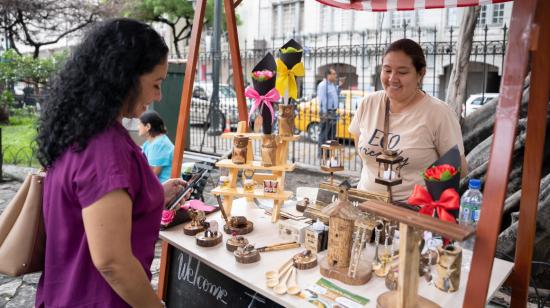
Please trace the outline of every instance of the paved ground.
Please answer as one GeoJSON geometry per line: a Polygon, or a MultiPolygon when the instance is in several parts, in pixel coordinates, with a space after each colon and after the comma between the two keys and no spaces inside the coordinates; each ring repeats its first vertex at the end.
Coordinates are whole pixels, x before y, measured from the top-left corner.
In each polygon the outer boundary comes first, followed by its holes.
{"type": "MultiPolygon", "coordinates": [[[[10,308],[33,307],[34,303],[36,287],[41,273],[36,273],[14,278],[0,275],[0,308],[10,308]]],[[[30,168],[22,168],[11,166],[4,166],[4,178],[0,185],[0,213],[3,211],[17,190],[20,185],[20,180],[29,172],[30,168]]],[[[287,181],[286,186],[295,192],[296,187],[305,186],[316,187],[323,179],[324,175],[310,171],[298,169],[291,173],[287,173],[287,181]]],[[[153,275],[152,286],[157,288],[159,271],[160,241],[156,246],[155,258],[151,268],[153,275]]],[[[496,302],[503,305],[490,305],[487,307],[506,307],[509,302],[509,296],[499,292],[496,297],[496,302]]],[[[214,200],[211,196],[207,196],[206,200],[209,204],[214,200]]],[[[204,190],[209,192],[209,189],[204,190]]]]}

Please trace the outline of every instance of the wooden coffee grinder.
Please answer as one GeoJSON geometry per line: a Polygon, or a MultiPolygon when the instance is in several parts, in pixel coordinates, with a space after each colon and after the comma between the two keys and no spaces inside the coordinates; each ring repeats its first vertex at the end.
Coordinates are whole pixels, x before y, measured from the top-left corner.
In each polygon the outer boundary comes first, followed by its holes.
{"type": "Polygon", "coordinates": [[[334,202],[322,210],[329,218],[329,230],[328,249],[327,256],[320,261],[320,271],[323,276],[336,279],[351,285],[359,285],[367,283],[370,279],[372,274],[372,267],[366,262],[355,264],[350,276],[349,266],[351,266],[352,240],[354,229],[355,220],[361,216],[361,211],[354,207],[348,199],[348,191],[350,187],[349,182],[345,181],[340,185],[339,198],[334,202]]]}

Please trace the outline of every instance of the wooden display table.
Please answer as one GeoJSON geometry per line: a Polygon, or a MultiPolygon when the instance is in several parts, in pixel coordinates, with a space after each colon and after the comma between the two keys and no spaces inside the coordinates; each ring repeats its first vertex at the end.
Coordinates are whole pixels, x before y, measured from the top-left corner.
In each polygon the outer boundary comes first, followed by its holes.
{"type": "MultiPolygon", "coordinates": [[[[160,237],[176,249],[171,249],[170,261],[167,265],[167,284],[166,301],[169,307],[215,307],[220,306],[245,307],[252,303],[254,307],[315,307],[304,299],[286,294],[282,296],[276,294],[266,286],[265,272],[276,269],[295,254],[304,250],[300,248],[262,253],[260,262],[250,264],[241,264],[236,262],[234,256],[224,247],[228,236],[224,234],[223,243],[214,247],[205,248],[195,245],[195,237],[183,235],[183,224],[175,227],[161,232],[160,237]]],[[[245,216],[254,223],[255,227],[253,232],[244,236],[257,247],[283,241],[278,236],[277,225],[271,222],[271,216],[247,202],[245,198],[234,200],[233,214],[245,216]]],[[[424,279],[419,279],[419,295],[431,300],[444,307],[462,307],[469,273],[469,269],[463,266],[459,291],[452,293],[444,293],[432,285],[428,285],[424,279]]],[[[370,300],[366,307],[376,307],[376,300],[379,295],[387,291],[383,279],[374,277],[367,284],[359,286],[350,286],[331,280],[335,284],[370,300]]],[[[512,271],[513,263],[495,258],[487,299],[488,301],[512,271]]],[[[311,286],[322,277],[318,267],[298,271],[299,286],[303,289],[311,286]]],[[[217,212],[207,217],[207,220],[216,220],[221,227],[224,223],[221,213],[217,212]]],[[[370,246],[363,252],[362,262],[370,261],[373,250],[370,246]]],[[[463,262],[471,258],[471,252],[464,251],[463,262]]],[[[324,257],[324,252],[319,255],[324,257]]]]}

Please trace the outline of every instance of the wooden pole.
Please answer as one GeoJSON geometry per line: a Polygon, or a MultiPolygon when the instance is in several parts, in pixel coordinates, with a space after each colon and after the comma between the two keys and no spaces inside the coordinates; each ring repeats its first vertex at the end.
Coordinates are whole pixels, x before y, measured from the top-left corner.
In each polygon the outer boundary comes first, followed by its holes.
{"type": "MultiPolygon", "coordinates": [[[[183,84],[182,91],[176,136],[176,141],[171,173],[171,178],[177,178],[181,177],[181,168],[185,146],[186,133],[189,123],[189,116],[192,93],[197,64],[199,57],[199,53],[200,41],[207,0],[198,0],[195,5],[195,12],[189,47],[189,55],[187,60],[183,84]]],[[[157,294],[161,299],[165,298],[167,285],[166,281],[171,247],[168,243],[163,241],[160,262],[160,270],[157,294]]]]}
{"type": "Polygon", "coordinates": [[[511,274],[512,294],[511,307],[526,307],[528,290],[531,274],[531,265],[536,227],[537,213],[539,200],[541,171],[544,147],[550,86],[550,61],[548,57],[550,53],[550,40],[544,37],[550,33],[550,21],[546,15],[550,12],[550,1],[539,1],[536,9],[534,29],[531,45],[532,56],[531,65],[531,80],[527,120],[528,118],[522,179],[522,190],[516,247],[514,272],[511,274]]]}
{"type": "Polygon", "coordinates": [[[404,223],[400,223],[400,249],[399,266],[397,307],[409,308],[413,308],[417,306],[418,294],[418,287],[419,255],[418,238],[413,228],[404,223]]]}
{"type": "Polygon", "coordinates": [[[225,12],[231,57],[231,61],[233,70],[233,77],[234,85],[237,97],[239,118],[239,121],[244,121],[248,124],[248,112],[244,92],[244,84],[243,80],[242,69],[239,46],[234,4],[233,0],[224,0],[224,8],[225,12]]]}
{"type": "Polygon", "coordinates": [[[506,52],[504,70],[498,104],[496,109],[494,135],[486,178],[481,215],[477,229],[476,239],[464,302],[464,307],[484,307],[488,290],[495,254],[497,238],[500,231],[501,220],[509,175],[511,158],[514,146],[518,117],[518,113],[527,66],[532,17],[534,16],[537,0],[514,1],[511,20],[509,45],[506,52]]]}

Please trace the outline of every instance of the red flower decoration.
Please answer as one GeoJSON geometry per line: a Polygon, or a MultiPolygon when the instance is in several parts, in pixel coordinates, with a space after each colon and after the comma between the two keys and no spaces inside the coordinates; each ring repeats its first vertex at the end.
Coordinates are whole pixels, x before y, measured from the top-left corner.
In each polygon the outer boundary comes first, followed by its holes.
{"type": "Polygon", "coordinates": [[[454,166],[447,164],[442,164],[444,165],[433,166],[429,168],[425,171],[423,175],[425,180],[430,181],[447,181],[449,180],[456,175],[458,171],[454,166]]]}

